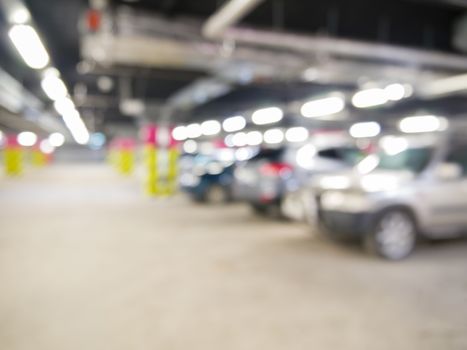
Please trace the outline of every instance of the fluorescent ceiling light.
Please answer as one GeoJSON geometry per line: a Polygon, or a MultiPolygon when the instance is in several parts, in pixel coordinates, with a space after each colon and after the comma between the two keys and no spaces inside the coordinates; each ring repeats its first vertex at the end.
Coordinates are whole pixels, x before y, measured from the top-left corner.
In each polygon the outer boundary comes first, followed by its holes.
{"type": "Polygon", "coordinates": [[[282,130],[278,129],[269,129],[271,130],[267,130],[264,134],[264,141],[269,144],[277,144],[281,143],[284,139],[284,134],[282,130]]]}
{"type": "Polygon", "coordinates": [[[55,70],[47,70],[45,75],[41,82],[41,86],[46,94],[51,100],[55,101],[66,98],[68,94],[67,88],[64,83],[60,78],[55,70]]]}
{"type": "Polygon", "coordinates": [[[83,121],[80,116],[79,111],[73,110],[62,115],[64,121],[67,127],[70,131],[75,141],[79,144],[83,145],[88,143],[90,136],[88,131],[83,121]]]}
{"type": "Polygon", "coordinates": [[[65,141],[65,138],[63,134],[57,132],[55,133],[50,134],[48,140],[51,146],[52,145],[54,147],[59,147],[63,145],[65,141]]]}
{"type": "Polygon", "coordinates": [[[354,94],[352,98],[352,103],[355,107],[360,108],[365,108],[377,106],[382,105],[388,102],[387,94],[384,89],[376,88],[362,90],[354,94]]]}
{"type": "Polygon", "coordinates": [[[432,132],[445,130],[448,126],[448,122],[446,118],[434,116],[435,115],[426,115],[422,116],[415,116],[407,117],[401,120],[399,124],[399,128],[402,132],[407,133],[415,133],[432,132]]]}
{"type": "Polygon", "coordinates": [[[335,97],[330,97],[308,101],[301,107],[301,114],[306,117],[318,117],[330,115],[338,113],[342,111],[345,107],[345,103],[342,97],[333,96],[335,97]]]}
{"type": "Polygon", "coordinates": [[[14,24],[24,24],[29,21],[30,21],[31,17],[31,16],[28,10],[22,3],[18,2],[17,2],[13,4],[11,11],[8,17],[9,17],[9,21],[14,24]]]}
{"type": "Polygon", "coordinates": [[[177,126],[179,127],[175,127],[172,131],[172,136],[175,140],[180,141],[186,140],[188,137],[188,135],[187,130],[185,126],[177,126]]]}
{"type": "Polygon", "coordinates": [[[227,147],[233,147],[235,146],[233,142],[233,136],[235,135],[229,134],[231,135],[227,135],[224,139],[224,142],[227,147]]]}
{"type": "Polygon", "coordinates": [[[210,120],[203,122],[201,125],[201,127],[203,135],[209,136],[218,134],[221,130],[221,125],[218,121],[214,120],[210,120]]]}
{"type": "Polygon", "coordinates": [[[263,140],[262,133],[258,131],[251,131],[246,134],[247,144],[250,146],[256,146],[261,144],[263,140]]]}
{"type": "Polygon", "coordinates": [[[360,122],[362,123],[357,123],[351,126],[349,130],[350,135],[355,138],[365,138],[374,137],[380,134],[381,130],[381,129],[380,125],[376,122],[360,122]]]}
{"type": "Polygon", "coordinates": [[[391,101],[398,101],[406,97],[407,93],[405,86],[401,84],[396,83],[388,85],[384,89],[384,90],[386,94],[386,98],[391,101]]]}
{"type": "Polygon", "coordinates": [[[381,139],[379,143],[382,149],[389,155],[395,155],[400,153],[408,149],[409,145],[408,141],[406,138],[394,136],[386,136],[381,139]]]}
{"type": "Polygon", "coordinates": [[[236,147],[241,147],[246,146],[248,142],[247,135],[245,132],[239,132],[235,134],[234,134],[231,141],[232,141],[232,144],[236,147]]]}
{"type": "Polygon", "coordinates": [[[233,132],[238,131],[244,129],[246,125],[246,121],[244,117],[242,116],[236,116],[225,119],[222,125],[225,132],[233,132]]]}
{"type": "Polygon", "coordinates": [[[316,155],[317,151],[316,147],[310,144],[308,144],[303,146],[297,151],[296,156],[296,161],[299,166],[306,169],[311,169],[314,163],[314,161],[313,157],[316,155]]]}
{"type": "Polygon", "coordinates": [[[189,124],[186,128],[188,138],[196,138],[201,136],[202,134],[202,129],[200,124],[196,123],[191,123],[193,124],[189,124]]]}
{"type": "Polygon", "coordinates": [[[196,141],[192,140],[188,140],[184,142],[183,147],[184,152],[192,154],[192,153],[196,153],[197,149],[198,149],[198,145],[196,141]]]}
{"type": "Polygon", "coordinates": [[[47,66],[49,62],[49,56],[35,29],[29,25],[17,24],[10,29],[8,35],[21,56],[28,66],[34,69],[41,69],[47,66]]]}
{"type": "Polygon", "coordinates": [[[71,113],[76,110],[73,102],[70,98],[66,97],[67,98],[60,99],[54,102],[54,108],[56,109],[57,113],[63,116],[67,114],[71,113]]]}
{"type": "Polygon", "coordinates": [[[254,124],[259,125],[263,125],[275,123],[279,122],[283,117],[283,110],[277,107],[271,107],[267,108],[259,109],[252,114],[252,120],[254,124]]]}
{"type": "Polygon", "coordinates": [[[22,132],[19,134],[18,135],[17,140],[20,145],[23,146],[27,147],[35,145],[38,139],[36,134],[35,133],[26,131],[27,132],[22,132]]]}
{"type": "Polygon", "coordinates": [[[55,148],[55,147],[50,144],[49,140],[45,139],[40,142],[39,149],[45,154],[50,154],[54,152],[55,148]]]}
{"type": "Polygon", "coordinates": [[[288,142],[302,142],[308,139],[309,135],[309,133],[307,129],[303,127],[292,127],[286,131],[285,137],[288,142]]]}

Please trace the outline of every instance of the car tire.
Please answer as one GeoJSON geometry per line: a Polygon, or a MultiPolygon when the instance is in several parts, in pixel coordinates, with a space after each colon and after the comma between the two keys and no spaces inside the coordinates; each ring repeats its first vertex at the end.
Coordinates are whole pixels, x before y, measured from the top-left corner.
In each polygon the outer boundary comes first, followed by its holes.
{"type": "Polygon", "coordinates": [[[389,260],[400,260],[405,258],[411,254],[416,244],[417,238],[417,232],[415,219],[409,211],[403,209],[395,208],[382,212],[377,218],[371,230],[365,236],[364,243],[366,250],[383,258],[389,260]]]}
{"type": "Polygon", "coordinates": [[[252,210],[254,214],[264,216],[268,214],[268,207],[264,205],[254,203],[250,203],[251,210],[252,210]]]}

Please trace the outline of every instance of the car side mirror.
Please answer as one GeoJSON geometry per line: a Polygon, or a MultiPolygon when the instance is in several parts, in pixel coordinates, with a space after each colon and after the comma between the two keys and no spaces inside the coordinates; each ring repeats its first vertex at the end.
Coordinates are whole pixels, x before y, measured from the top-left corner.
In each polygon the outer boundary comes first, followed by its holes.
{"type": "Polygon", "coordinates": [[[445,181],[460,179],[462,176],[462,169],[460,165],[453,163],[441,163],[436,167],[435,171],[435,175],[437,179],[445,181]]]}

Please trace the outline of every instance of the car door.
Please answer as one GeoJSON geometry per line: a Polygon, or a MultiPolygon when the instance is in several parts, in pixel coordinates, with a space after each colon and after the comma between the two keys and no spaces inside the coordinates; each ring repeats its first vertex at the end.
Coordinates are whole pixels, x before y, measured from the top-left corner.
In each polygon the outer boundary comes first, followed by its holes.
{"type": "Polygon", "coordinates": [[[450,179],[444,179],[434,176],[433,181],[425,185],[422,191],[421,200],[426,201],[425,204],[428,208],[428,220],[431,226],[456,229],[463,227],[467,227],[467,144],[463,144],[452,147],[445,158],[445,163],[457,165],[461,170],[461,176],[450,179]]]}

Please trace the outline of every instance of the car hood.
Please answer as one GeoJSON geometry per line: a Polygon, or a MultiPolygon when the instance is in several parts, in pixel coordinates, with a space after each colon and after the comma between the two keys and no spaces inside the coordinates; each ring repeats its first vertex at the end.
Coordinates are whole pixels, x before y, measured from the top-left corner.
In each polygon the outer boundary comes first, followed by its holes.
{"type": "Polygon", "coordinates": [[[378,169],[366,174],[361,174],[354,170],[349,170],[316,176],[308,184],[309,188],[318,193],[327,190],[348,190],[355,189],[373,191],[394,189],[402,186],[412,181],[415,177],[412,172],[404,170],[382,170],[378,169]]]}

